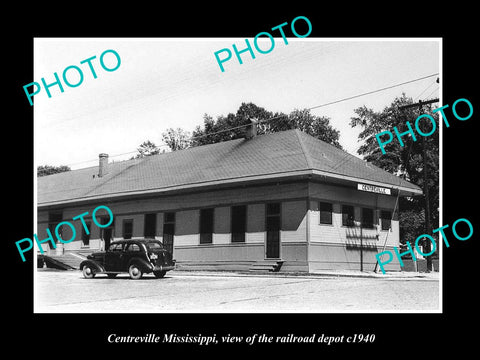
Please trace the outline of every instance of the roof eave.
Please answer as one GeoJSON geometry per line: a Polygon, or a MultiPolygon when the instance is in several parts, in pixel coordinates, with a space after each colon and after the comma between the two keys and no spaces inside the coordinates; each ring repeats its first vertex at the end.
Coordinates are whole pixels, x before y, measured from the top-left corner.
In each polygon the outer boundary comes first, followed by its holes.
{"type": "Polygon", "coordinates": [[[311,175],[321,177],[324,179],[339,180],[349,182],[361,183],[394,189],[400,192],[400,196],[413,196],[422,194],[421,189],[407,187],[399,185],[395,186],[391,184],[343,175],[317,170],[306,169],[302,170],[280,173],[250,176],[246,176],[238,178],[225,179],[192,184],[185,184],[162,188],[129,191],[125,191],[100,195],[75,198],[64,200],[44,202],[37,204],[38,208],[45,208],[54,206],[65,205],[94,201],[98,202],[106,199],[111,200],[119,200],[126,197],[138,196],[154,194],[165,194],[171,192],[179,192],[191,190],[198,188],[203,189],[210,187],[226,186],[236,184],[250,184],[256,182],[262,182],[276,180],[280,181],[288,179],[300,178],[311,175]]]}
{"type": "Polygon", "coordinates": [[[416,187],[408,187],[400,185],[395,185],[383,182],[368,180],[360,178],[344,175],[323,171],[317,170],[313,170],[313,174],[320,177],[346,181],[371,185],[388,188],[399,191],[401,196],[415,196],[422,195],[423,191],[418,187],[414,185],[416,187]]]}

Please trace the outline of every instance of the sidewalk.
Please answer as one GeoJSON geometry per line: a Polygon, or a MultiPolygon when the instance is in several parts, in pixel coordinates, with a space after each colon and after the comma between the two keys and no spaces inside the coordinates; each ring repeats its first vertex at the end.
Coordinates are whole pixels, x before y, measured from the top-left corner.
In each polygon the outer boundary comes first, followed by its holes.
{"type": "Polygon", "coordinates": [[[196,276],[234,277],[285,277],[308,278],[348,277],[369,278],[408,280],[426,280],[437,281],[441,278],[438,272],[425,273],[411,272],[386,272],[385,274],[381,273],[354,271],[356,270],[323,270],[310,273],[300,272],[262,272],[240,271],[223,271],[193,270],[176,269],[168,273],[173,275],[196,276]]]}
{"type": "MultiPolygon", "coordinates": [[[[364,272],[352,270],[323,270],[310,273],[300,272],[255,272],[249,271],[207,270],[175,269],[167,273],[167,275],[195,276],[216,277],[281,277],[310,278],[338,278],[342,277],[355,278],[374,278],[392,280],[416,280],[439,281],[440,277],[438,272],[427,273],[411,272],[386,272],[386,274],[370,272],[364,272]]],[[[35,269],[40,272],[64,272],[67,270],[62,270],[44,267],[35,269]]],[[[80,272],[80,270],[74,269],[68,270],[80,272]]]]}

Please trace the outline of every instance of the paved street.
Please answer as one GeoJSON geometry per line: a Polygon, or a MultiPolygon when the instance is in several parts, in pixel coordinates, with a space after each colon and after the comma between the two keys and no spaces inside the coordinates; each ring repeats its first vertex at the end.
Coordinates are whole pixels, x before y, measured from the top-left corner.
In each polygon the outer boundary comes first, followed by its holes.
{"type": "Polygon", "coordinates": [[[127,274],[109,280],[106,276],[98,276],[91,280],[84,279],[80,271],[50,271],[37,271],[37,286],[36,312],[110,312],[114,313],[135,312],[190,312],[194,313],[205,312],[334,312],[435,311],[439,309],[439,278],[361,278],[357,277],[305,276],[262,275],[214,274],[176,271],[170,272],[162,279],[157,279],[151,275],[145,275],[141,280],[130,280],[127,274]]]}

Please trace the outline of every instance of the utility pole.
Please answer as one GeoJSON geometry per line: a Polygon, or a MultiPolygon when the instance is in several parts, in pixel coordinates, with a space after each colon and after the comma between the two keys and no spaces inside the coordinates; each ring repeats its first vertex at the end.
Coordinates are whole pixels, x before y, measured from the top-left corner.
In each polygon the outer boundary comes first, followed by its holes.
{"type": "MultiPolygon", "coordinates": [[[[429,188],[427,182],[427,175],[428,175],[426,154],[425,137],[422,137],[422,143],[423,173],[423,187],[425,202],[425,226],[426,234],[431,234],[430,215],[430,205],[429,188]]],[[[404,109],[414,107],[418,107],[421,114],[423,111],[423,105],[434,103],[439,101],[439,98],[425,101],[421,101],[421,100],[417,103],[406,105],[399,108],[404,109]]],[[[426,257],[427,263],[427,272],[433,271],[433,265],[431,255],[426,257]]],[[[431,244],[428,240],[426,243],[425,249],[426,253],[430,253],[431,249],[431,244]]]]}

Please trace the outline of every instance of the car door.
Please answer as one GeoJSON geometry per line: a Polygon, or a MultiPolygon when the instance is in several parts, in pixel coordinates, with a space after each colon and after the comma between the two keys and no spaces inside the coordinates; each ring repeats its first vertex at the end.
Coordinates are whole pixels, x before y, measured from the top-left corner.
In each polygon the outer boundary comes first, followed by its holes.
{"type": "Polygon", "coordinates": [[[121,271],[121,267],[123,255],[123,243],[115,243],[111,244],[107,251],[105,255],[105,266],[107,271],[121,271]]]}
{"type": "Polygon", "coordinates": [[[142,250],[141,245],[136,243],[137,242],[132,242],[128,244],[127,245],[125,249],[125,253],[122,259],[122,267],[124,271],[128,270],[128,265],[131,259],[135,257],[140,257],[143,255],[141,254],[142,250]]]}

